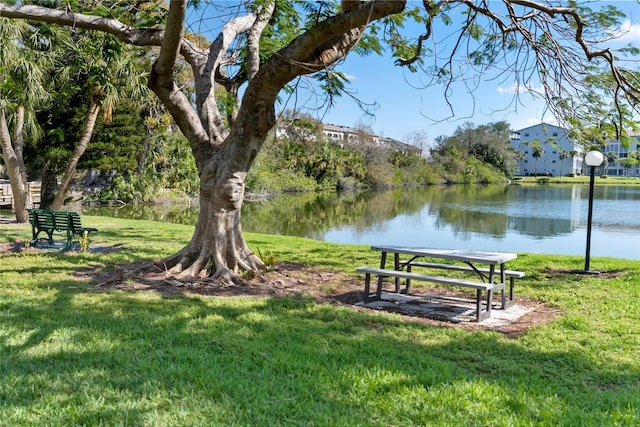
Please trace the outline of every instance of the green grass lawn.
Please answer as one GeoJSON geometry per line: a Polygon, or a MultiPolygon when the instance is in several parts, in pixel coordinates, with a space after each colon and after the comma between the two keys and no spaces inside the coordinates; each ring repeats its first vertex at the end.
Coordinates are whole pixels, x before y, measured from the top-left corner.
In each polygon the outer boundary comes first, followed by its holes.
{"type": "MultiPolygon", "coordinates": [[[[582,257],[521,254],[509,267],[527,272],[527,277],[517,283],[517,295],[536,299],[561,310],[563,315],[546,324],[534,327],[515,340],[493,331],[468,331],[453,327],[437,327],[406,321],[399,316],[317,304],[308,299],[188,296],[150,292],[105,291],[86,283],[86,268],[111,269],[118,263],[160,259],[186,244],[193,227],[180,225],[84,216],[83,224],[101,229],[92,239],[94,244],[117,245],[121,250],[108,253],[46,253],[26,252],[0,255],[0,426],[129,425],[133,426],[206,425],[299,425],[578,426],[640,425],[640,262],[608,258],[591,258],[592,268],[621,274],[612,278],[553,273],[583,266],[582,257]]],[[[332,244],[290,237],[247,234],[250,246],[277,260],[295,261],[352,273],[357,265],[376,264],[378,255],[364,246],[332,244]]],[[[29,239],[29,225],[2,225],[0,243],[29,239]]]]}
{"type": "MultiPolygon", "coordinates": [[[[535,177],[531,176],[523,177],[514,177],[511,181],[515,184],[526,185],[543,183],[546,184],[589,184],[590,180],[590,176],[588,175],[569,177],[565,176],[559,177],[560,176],[546,177],[541,176],[535,177]]],[[[640,178],[634,177],[622,177],[610,176],[604,177],[596,175],[594,178],[594,185],[640,185],[640,178]]]]}

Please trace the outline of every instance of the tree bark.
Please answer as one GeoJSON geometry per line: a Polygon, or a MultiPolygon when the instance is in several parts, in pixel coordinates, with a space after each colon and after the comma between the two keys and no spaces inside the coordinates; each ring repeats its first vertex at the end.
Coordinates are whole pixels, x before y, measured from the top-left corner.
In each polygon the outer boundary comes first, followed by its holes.
{"type": "Polygon", "coordinates": [[[23,139],[24,109],[23,105],[17,108],[17,116],[15,134],[13,145],[4,110],[0,110],[0,146],[2,149],[2,154],[9,178],[12,190],[13,206],[15,213],[17,222],[22,223],[28,222],[28,214],[27,209],[32,207],[31,195],[28,186],[27,176],[22,153],[23,149],[23,139]]]}
{"type": "Polygon", "coordinates": [[[100,103],[92,96],[90,103],[88,112],[83,127],[82,135],[71,156],[68,163],[64,174],[53,201],[50,208],[54,210],[59,210],[62,206],[74,175],[80,158],[85,151],[90,140],[91,139],[100,108],[100,103]]]}
{"type": "Polygon", "coordinates": [[[48,158],[45,159],[42,169],[40,203],[40,208],[45,209],[50,209],[54,199],[58,186],[57,173],[57,169],[48,158]]]}
{"type": "MultiPolygon", "coordinates": [[[[244,240],[241,225],[241,209],[244,198],[244,180],[246,176],[246,167],[228,166],[229,154],[222,152],[206,161],[201,173],[200,202],[200,214],[191,241],[182,251],[164,261],[169,274],[185,277],[204,276],[212,275],[214,279],[229,282],[237,282],[242,280],[238,275],[239,271],[256,271],[264,268],[263,262],[253,253],[244,240]]],[[[229,147],[233,147],[233,141],[226,141],[229,147]]]]}

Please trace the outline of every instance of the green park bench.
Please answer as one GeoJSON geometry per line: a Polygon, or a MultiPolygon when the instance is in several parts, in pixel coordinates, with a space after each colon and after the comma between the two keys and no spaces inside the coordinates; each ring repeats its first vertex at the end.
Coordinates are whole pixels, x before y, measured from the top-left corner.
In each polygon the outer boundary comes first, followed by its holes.
{"type": "Polygon", "coordinates": [[[41,240],[45,240],[50,245],[54,245],[53,236],[53,232],[66,232],[66,243],[64,247],[65,250],[70,250],[74,242],[74,237],[83,238],[87,233],[99,231],[95,228],[87,227],[82,227],[81,218],[78,213],[69,211],[58,211],[42,209],[28,209],[29,221],[32,227],[32,236],[31,245],[36,246],[41,240]],[[39,235],[42,233],[46,234],[46,238],[39,235]]]}

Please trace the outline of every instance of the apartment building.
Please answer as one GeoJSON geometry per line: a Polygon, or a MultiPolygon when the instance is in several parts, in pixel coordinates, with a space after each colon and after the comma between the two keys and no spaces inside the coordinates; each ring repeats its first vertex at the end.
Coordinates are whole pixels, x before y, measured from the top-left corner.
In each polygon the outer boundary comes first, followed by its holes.
{"type": "Polygon", "coordinates": [[[640,166],[638,163],[638,156],[640,152],[640,133],[631,134],[631,141],[626,147],[619,141],[610,141],[605,147],[605,157],[606,161],[604,173],[611,176],[619,176],[640,177],[640,166]]]}
{"type": "Polygon", "coordinates": [[[516,131],[510,137],[510,145],[523,154],[518,163],[516,175],[525,176],[543,175],[550,176],[561,176],[569,174],[578,175],[582,173],[583,165],[583,147],[569,138],[569,131],[554,125],[542,123],[516,131]]]}
{"type": "Polygon", "coordinates": [[[373,134],[364,130],[339,125],[327,124],[323,124],[323,131],[324,135],[327,140],[342,143],[347,143],[367,142],[382,147],[405,153],[412,152],[421,155],[421,150],[416,147],[394,139],[373,134]]]}
{"type": "MultiPolygon", "coordinates": [[[[330,141],[344,146],[360,144],[369,144],[405,153],[412,152],[421,156],[421,150],[419,148],[394,139],[377,135],[362,129],[358,129],[340,125],[328,124],[322,124],[322,133],[327,141],[330,141]]],[[[319,136],[310,130],[300,129],[298,133],[300,137],[310,140],[316,140],[319,136]]],[[[288,135],[287,130],[283,127],[276,127],[275,134],[278,137],[285,137],[288,135]]]]}

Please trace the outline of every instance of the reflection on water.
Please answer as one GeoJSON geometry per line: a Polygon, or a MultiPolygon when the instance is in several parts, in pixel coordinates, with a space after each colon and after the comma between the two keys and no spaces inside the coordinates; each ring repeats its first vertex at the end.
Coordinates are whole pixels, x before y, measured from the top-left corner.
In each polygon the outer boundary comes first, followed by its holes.
{"type": "MultiPolygon", "coordinates": [[[[488,185],[484,186],[467,186],[431,187],[366,193],[285,195],[265,201],[245,202],[242,215],[243,230],[251,232],[288,235],[345,243],[418,245],[448,248],[464,247],[474,249],[551,253],[583,254],[586,236],[588,185],[560,186],[521,186],[488,185]]],[[[592,244],[592,255],[640,259],[640,187],[624,186],[595,187],[592,244]]],[[[84,208],[83,213],[191,224],[195,224],[197,217],[197,207],[125,207],[119,208],[84,208]]]]}

